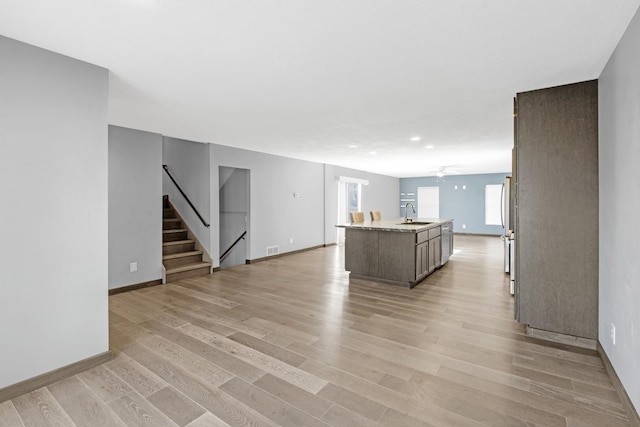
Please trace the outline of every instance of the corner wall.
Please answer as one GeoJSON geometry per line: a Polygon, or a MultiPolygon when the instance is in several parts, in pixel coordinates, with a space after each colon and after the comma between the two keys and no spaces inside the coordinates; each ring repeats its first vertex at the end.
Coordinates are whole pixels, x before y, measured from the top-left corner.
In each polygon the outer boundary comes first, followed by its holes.
{"type": "MultiPolygon", "coordinates": [[[[511,172],[504,173],[464,175],[448,175],[443,178],[429,177],[400,178],[400,191],[404,193],[411,192],[416,193],[417,201],[417,187],[439,187],[440,197],[440,218],[454,218],[454,232],[499,235],[503,234],[503,228],[499,225],[485,225],[485,185],[499,185],[503,183],[506,176],[511,176],[511,172]]],[[[401,208],[401,215],[404,215],[404,208],[401,208]]]]}
{"type": "Polygon", "coordinates": [[[136,130],[109,125],[109,289],[117,288],[162,279],[162,173],[162,160],[163,140],[162,135],[136,130]],[[131,272],[129,265],[133,262],[137,262],[137,272],[131,272]]]}
{"type": "Polygon", "coordinates": [[[280,253],[284,253],[316,246],[323,244],[324,193],[323,164],[219,145],[210,144],[210,186],[212,190],[211,205],[211,256],[214,261],[214,266],[218,266],[220,253],[219,242],[219,202],[218,198],[219,180],[218,170],[220,166],[250,170],[249,224],[248,231],[249,260],[265,258],[267,246],[280,246],[280,253]],[[294,197],[294,193],[298,193],[299,197],[294,197]]]}
{"type": "Polygon", "coordinates": [[[163,184],[163,194],[169,195],[170,201],[207,252],[213,258],[210,236],[210,229],[217,226],[212,220],[210,205],[213,193],[217,195],[217,188],[212,194],[210,183],[211,167],[209,161],[210,144],[190,141],[167,137],[163,138],[163,164],[167,165],[172,175],[203,218],[212,225],[208,228],[204,225],[167,175],[165,171],[161,169],[163,184]]]}
{"type": "Polygon", "coordinates": [[[2,350],[0,354],[0,389],[108,351],[108,168],[107,122],[108,70],[0,36],[0,163],[0,191],[2,199],[0,222],[3,226],[0,265],[2,280],[0,287],[0,333],[2,350]]]}
{"type": "Polygon", "coordinates": [[[640,251],[637,240],[640,235],[640,193],[637,189],[640,182],[640,80],[640,12],[637,12],[599,78],[599,275],[599,340],[636,409],[640,412],[640,376],[638,372],[638,360],[640,349],[640,251]],[[616,342],[614,346],[610,333],[612,323],[616,329],[616,342]]]}

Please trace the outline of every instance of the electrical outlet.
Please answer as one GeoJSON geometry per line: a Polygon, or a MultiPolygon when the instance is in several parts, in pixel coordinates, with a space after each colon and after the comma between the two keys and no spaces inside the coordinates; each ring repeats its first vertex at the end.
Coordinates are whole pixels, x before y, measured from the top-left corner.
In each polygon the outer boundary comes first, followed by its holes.
{"type": "Polygon", "coordinates": [[[466,224],[462,224],[462,228],[465,229],[466,229],[466,224]]]}
{"type": "Polygon", "coordinates": [[[291,244],[293,244],[293,237],[290,237],[289,242],[291,244]]]}
{"type": "Polygon", "coordinates": [[[612,322],[611,325],[610,332],[612,344],[615,346],[616,344],[616,331],[615,326],[612,322]]]}
{"type": "Polygon", "coordinates": [[[138,268],[137,262],[134,262],[130,263],[130,272],[137,272],[138,268]]]}

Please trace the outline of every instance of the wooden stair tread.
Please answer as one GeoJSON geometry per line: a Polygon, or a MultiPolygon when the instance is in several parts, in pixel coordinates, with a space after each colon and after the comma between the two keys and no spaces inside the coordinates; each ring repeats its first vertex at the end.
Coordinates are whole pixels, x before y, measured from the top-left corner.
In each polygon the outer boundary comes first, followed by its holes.
{"type": "Polygon", "coordinates": [[[180,272],[188,271],[211,266],[211,263],[205,262],[198,262],[200,263],[195,263],[169,269],[165,270],[167,275],[180,272]]]}
{"type": "Polygon", "coordinates": [[[165,234],[177,233],[181,232],[185,232],[188,230],[184,229],[166,229],[168,230],[163,230],[161,231],[165,234]]]}
{"type": "Polygon", "coordinates": [[[201,251],[195,250],[197,251],[189,251],[181,252],[174,254],[163,255],[163,261],[166,260],[197,255],[200,255],[204,253],[201,251]]]}
{"type": "Polygon", "coordinates": [[[175,241],[163,242],[163,246],[169,246],[194,243],[196,242],[193,240],[188,239],[186,240],[179,240],[175,241]]]}

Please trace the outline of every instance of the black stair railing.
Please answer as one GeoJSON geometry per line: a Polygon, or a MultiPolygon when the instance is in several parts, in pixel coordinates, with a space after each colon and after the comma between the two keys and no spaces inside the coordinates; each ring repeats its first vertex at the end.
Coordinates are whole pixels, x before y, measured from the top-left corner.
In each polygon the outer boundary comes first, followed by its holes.
{"type": "Polygon", "coordinates": [[[235,241],[220,257],[220,261],[222,261],[226,256],[235,246],[238,242],[244,238],[247,233],[247,231],[244,231],[235,241]]]}
{"type": "Polygon", "coordinates": [[[167,174],[178,190],[185,199],[189,205],[193,210],[205,227],[210,227],[210,224],[205,221],[205,220],[199,212],[179,185],[174,178],[170,172],[167,165],[162,165],[163,168],[167,174]]]}

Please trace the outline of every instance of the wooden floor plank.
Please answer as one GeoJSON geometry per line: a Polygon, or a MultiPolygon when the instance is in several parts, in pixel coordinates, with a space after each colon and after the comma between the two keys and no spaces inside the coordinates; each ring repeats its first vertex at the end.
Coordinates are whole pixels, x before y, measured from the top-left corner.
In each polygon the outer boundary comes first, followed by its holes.
{"type": "Polygon", "coordinates": [[[293,366],[298,366],[306,360],[303,356],[283,348],[282,347],[262,340],[249,335],[238,332],[228,336],[228,338],[245,346],[264,354],[275,358],[286,364],[293,366]]]}
{"type": "Polygon", "coordinates": [[[277,359],[231,340],[193,325],[189,325],[179,329],[190,336],[208,344],[234,357],[275,376],[283,379],[300,388],[315,394],[326,385],[326,381],[320,379],[296,367],[287,364],[277,359]]]}
{"type": "Polygon", "coordinates": [[[253,383],[258,387],[278,398],[319,419],[332,406],[331,402],[313,393],[311,393],[299,388],[292,384],[270,374],[267,374],[253,383]]]}
{"type": "Polygon", "coordinates": [[[233,374],[241,377],[250,382],[259,378],[266,372],[258,367],[244,361],[216,348],[201,340],[194,338],[179,330],[171,328],[154,321],[144,322],[144,327],[151,332],[178,346],[182,347],[190,352],[195,354],[208,361],[233,374]]]}
{"type": "Polygon", "coordinates": [[[339,405],[333,405],[325,414],[321,419],[329,425],[339,427],[350,427],[354,426],[365,427],[371,427],[376,426],[379,424],[365,417],[347,409],[339,405]]]}
{"type": "Polygon", "coordinates": [[[148,400],[134,392],[131,393],[114,400],[109,403],[110,408],[124,421],[126,425],[133,426],[160,425],[170,427],[179,426],[166,415],[158,409],[148,400]]]}
{"type": "Polygon", "coordinates": [[[317,427],[327,427],[327,425],[314,417],[255,386],[236,377],[219,387],[233,397],[259,412],[268,418],[280,425],[294,427],[302,426],[317,427]]]}
{"type": "Polygon", "coordinates": [[[12,401],[9,400],[4,402],[0,403],[0,426],[6,426],[25,427],[12,401]]]}
{"type": "Polygon", "coordinates": [[[109,407],[80,380],[76,376],[60,381],[48,386],[47,388],[64,409],[73,421],[79,426],[94,426],[117,427],[126,425],[109,407]]]}
{"type": "Polygon", "coordinates": [[[611,416],[594,411],[589,409],[587,405],[576,402],[568,402],[557,399],[551,394],[540,394],[522,390],[501,384],[495,383],[488,379],[484,379],[471,374],[465,374],[455,370],[444,367],[438,372],[438,376],[457,382],[465,386],[473,388],[476,392],[516,402],[521,402],[531,407],[551,412],[564,417],[587,423],[596,423],[593,425],[610,426],[629,426],[629,421],[615,416],[611,416]]]}
{"type": "Polygon", "coordinates": [[[204,408],[194,402],[170,386],[164,388],[147,397],[150,402],[164,414],[165,414],[178,425],[183,426],[196,419],[206,412],[204,408]]]}
{"type": "Polygon", "coordinates": [[[35,426],[48,426],[75,427],[76,425],[47,388],[41,388],[13,399],[14,406],[22,421],[26,427],[35,426]]]}
{"type": "Polygon", "coordinates": [[[193,421],[186,425],[186,427],[226,427],[230,425],[219,418],[209,412],[207,412],[202,415],[193,421]]]}
{"type": "Polygon", "coordinates": [[[115,373],[115,374],[142,396],[146,397],[166,387],[167,383],[145,367],[133,360],[128,360],[109,368],[115,373]]]}
{"type": "Polygon", "coordinates": [[[343,246],[331,246],[225,269],[210,275],[180,280],[172,284],[150,287],[110,296],[110,347],[115,359],[103,365],[44,388],[0,404],[0,425],[16,426],[141,424],[201,426],[321,425],[340,426],[566,426],[630,426],[630,421],[596,351],[530,337],[513,318],[514,299],[509,293],[509,278],[503,271],[503,241],[492,237],[455,235],[455,253],[447,264],[412,289],[353,279],[344,271],[343,246]]]}
{"type": "Polygon", "coordinates": [[[328,383],[317,395],[338,405],[373,421],[378,421],[387,408],[386,406],[336,385],[328,383]]]}
{"type": "Polygon", "coordinates": [[[110,370],[103,365],[78,374],[78,378],[83,382],[100,398],[105,402],[109,402],[129,393],[133,392],[133,389],[129,386],[110,370]]]}

